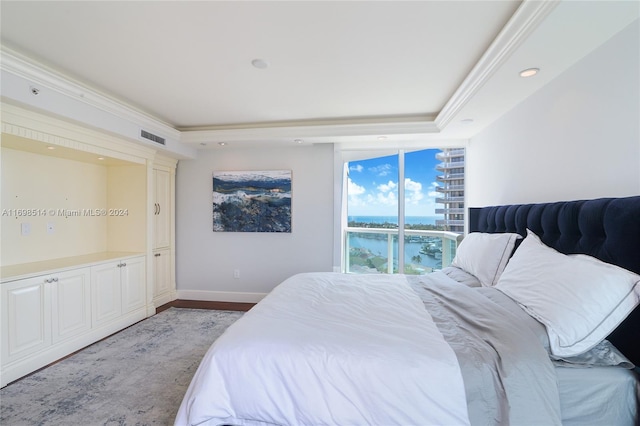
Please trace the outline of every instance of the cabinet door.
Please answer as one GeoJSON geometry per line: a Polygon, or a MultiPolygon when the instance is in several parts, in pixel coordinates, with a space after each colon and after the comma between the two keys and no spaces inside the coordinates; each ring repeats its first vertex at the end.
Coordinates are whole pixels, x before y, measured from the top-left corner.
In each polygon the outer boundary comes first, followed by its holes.
{"type": "Polygon", "coordinates": [[[45,281],[46,277],[36,277],[2,284],[2,302],[1,306],[2,318],[2,365],[24,356],[38,351],[51,345],[50,308],[50,295],[49,288],[45,281]]]}
{"type": "Polygon", "coordinates": [[[82,268],[76,270],[68,271],[51,275],[52,301],[52,322],[53,342],[55,343],[70,337],[74,337],[91,328],[90,268],[82,268]]]}
{"type": "Polygon", "coordinates": [[[159,250],[154,253],[154,260],[155,264],[154,269],[155,274],[154,278],[153,299],[167,295],[171,289],[171,265],[170,250],[159,250]]]}
{"type": "Polygon", "coordinates": [[[91,267],[92,320],[94,326],[99,326],[110,321],[117,319],[121,313],[121,294],[120,273],[121,267],[119,266],[121,262],[117,261],[91,267]]]}
{"type": "Polygon", "coordinates": [[[155,197],[154,214],[154,248],[160,248],[169,247],[171,243],[171,218],[172,214],[171,197],[171,176],[169,172],[162,170],[154,170],[155,197]]]}
{"type": "Polygon", "coordinates": [[[145,281],[145,261],[144,257],[140,257],[123,260],[121,264],[121,272],[122,310],[123,314],[133,311],[140,308],[144,307],[145,303],[146,288],[145,281]]]}

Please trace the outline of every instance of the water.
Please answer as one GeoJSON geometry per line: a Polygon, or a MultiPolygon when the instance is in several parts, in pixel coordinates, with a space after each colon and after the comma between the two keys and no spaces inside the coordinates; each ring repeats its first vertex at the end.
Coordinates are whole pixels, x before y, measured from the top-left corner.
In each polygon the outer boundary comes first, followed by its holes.
{"type": "MultiPolygon", "coordinates": [[[[443,266],[440,259],[419,253],[424,243],[422,242],[406,242],[404,247],[405,253],[405,264],[413,264],[416,268],[439,269],[443,266]],[[421,261],[418,264],[411,259],[415,256],[420,256],[421,261]]],[[[386,258],[388,247],[386,238],[384,239],[364,238],[351,235],[349,239],[349,246],[355,248],[361,248],[369,250],[372,254],[386,258]]],[[[396,216],[348,216],[348,222],[373,223],[379,224],[384,223],[392,223],[397,225],[398,221],[396,216]]],[[[409,225],[416,225],[420,224],[427,225],[435,225],[436,220],[442,219],[442,216],[405,216],[405,223],[409,225]]],[[[395,263],[397,263],[397,243],[394,247],[394,255],[395,263]]]]}
{"type": "MultiPolygon", "coordinates": [[[[404,247],[405,251],[405,264],[413,264],[434,269],[440,269],[442,264],[441,260],[435,258],[424,254],[420,253],[423,243],[415,242],[406,242],[404,247]],[[421,261],[418,265],[411,259],[415,256],[420,256],[421,261]]],[[[369,250],[372,254],[386,258],[387,256],[388,244],[386,239],[379,239],[365,238],[354,236],[349,236],[349,246],[355,248],[361,248],[369,250]]],[[[397,244],[394,244],[394,259],[396,259],[395,264],[397,261],[397,244]]]]}

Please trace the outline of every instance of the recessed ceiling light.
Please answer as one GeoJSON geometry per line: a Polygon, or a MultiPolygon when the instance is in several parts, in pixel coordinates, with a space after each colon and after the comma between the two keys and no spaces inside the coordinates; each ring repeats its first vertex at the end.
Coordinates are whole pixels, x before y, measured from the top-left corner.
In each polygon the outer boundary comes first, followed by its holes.
{"type": "Polygon", "coordinates": [[[377,139],[381,141],[385,140],[388,138],[385,136],[378,136],[377,139]]]}
{"type": "Polygon", "coordinates": [[[221,146],[225,146],[226,144],[226,142],[219,142],[218,145],[221,146]]]}
{"type": "Polygon", "coordinates": [[[465,119],[460,120],[460,123],[464,125],[469,125],[473,123],[474,121],[473,119],[469,118],[465,119]]]}
{"type": "Polygon", "coordinates": [[[540,71],[539,68],[530,68],[523,70],[518,74],[522,77],[530,77],[534,76],[540,71]]]}
{"type": "Polygon", "coordinates": [[[255,59],[251,61],[251,64],[256,68],[260,69],[264,69],[268,68],[269,65],[268,64],[265,60],[261,59],[255,59]]]}
{"type": "Polygon", "coordinates": [[[304,141],[301,139],[295,139],[294,142],[298,144],[302,144],[304,141]]]}
{"type": "Polygon", "coordinates": [[[104,157],[98,157],[97,159],[101,161],[105,159],[104,157]]]}
{"type": "Polygon", "coordinates": [[[47,146],[47,149],[49,150],[53,150],[56,148],[53,146],[47,146]]]}

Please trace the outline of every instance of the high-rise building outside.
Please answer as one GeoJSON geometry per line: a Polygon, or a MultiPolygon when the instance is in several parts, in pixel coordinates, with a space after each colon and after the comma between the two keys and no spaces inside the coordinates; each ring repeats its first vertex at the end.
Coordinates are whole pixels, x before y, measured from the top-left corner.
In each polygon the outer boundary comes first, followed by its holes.
{"type": "Polygon", "coordinates": [[[465,148],[446,148],[436,154],[436,159],[442,162],[436,166],[436,170],[442,173],[436,176],[436,181],[440,184],[434,188],[440,195],[436,199],[436,203],[445,205],[444,207],[436,209],[435,214],[444,214],[444,219],[436,220],[436,225],[442,227],[448,231],[460,233],[464,233],[464,218],[465,214],[464,195],[465,159],[465,148]]]}

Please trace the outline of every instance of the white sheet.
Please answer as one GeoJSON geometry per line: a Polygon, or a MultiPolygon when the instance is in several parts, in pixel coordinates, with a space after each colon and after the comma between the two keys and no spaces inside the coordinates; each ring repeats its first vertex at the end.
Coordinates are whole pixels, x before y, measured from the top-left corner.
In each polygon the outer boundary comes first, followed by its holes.
{"type": "Polygon", "coordinates": [[[346,425],[380,424],[469,425],[463,380],[454,352],[446,342],[420,300],[402,275],[372,275],[360,276],[320,273],[298,274],[285,281],[226,331],[212,346],[203,360],[186,394],[176,419],[176,425],[215,424],[258,425],[270,424],[311,425],[335,424],[346,425]]]}
{"type": "Polygon", "coordinates": [[[640,383],[632,370],[619,367],[606,367],[576,368],[556,367],[560,396],[563,426],[601,426],[605,425],[626,426],[635,426],[640,419],[638,409],[640,394],[640,383]]]}

